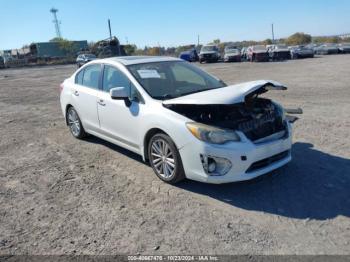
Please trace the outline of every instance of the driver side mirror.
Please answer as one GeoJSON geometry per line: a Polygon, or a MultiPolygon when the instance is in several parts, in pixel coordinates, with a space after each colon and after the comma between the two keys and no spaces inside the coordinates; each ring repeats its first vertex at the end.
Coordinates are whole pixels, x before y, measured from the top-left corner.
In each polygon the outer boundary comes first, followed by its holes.
{"type": "Polygon", "coordinates": [[[131,93],[130,87],[114,87],[116,88],[111,88],[109,92],[112,99],[117,100],[124,100],[127,107],[128,105],[128,108],[131,104],[131,102],[129,98],[130,96],[130,91],[131,93]]]}
{"type": "Polygon", "coordinates": [[[129,98],[130,92],[130,88],[126,87],[115,87],[110,89],[110,95],[112,99],[119,100],[123,100],[129,98]]]}

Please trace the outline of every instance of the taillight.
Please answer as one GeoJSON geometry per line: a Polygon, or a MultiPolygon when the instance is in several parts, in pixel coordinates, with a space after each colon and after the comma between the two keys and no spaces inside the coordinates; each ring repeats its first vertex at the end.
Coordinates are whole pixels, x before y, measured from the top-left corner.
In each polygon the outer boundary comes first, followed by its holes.
{"type": "Polygon", "coordinates": [[[61,83],[59,89],[60,93],[61,93],[64,87],[63,83],[61,83]]]}

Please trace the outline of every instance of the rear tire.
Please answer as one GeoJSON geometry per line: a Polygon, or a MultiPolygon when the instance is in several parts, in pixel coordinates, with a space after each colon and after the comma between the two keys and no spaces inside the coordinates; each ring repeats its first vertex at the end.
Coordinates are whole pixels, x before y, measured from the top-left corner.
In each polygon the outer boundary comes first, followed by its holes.
{"type": "Polygon", "coordinates": [[[67,117],[66,115],[68,125],[72,135],[76,138],[79,139],[81,139],[87,136],[87,134],[85,131],[78,114],[74,107],[70,107],[67,111],[67,117]]]}
{"type": "Polygon", "coordinates": [[[153,170],[158,177],[163,181],[170,184],[174,184],[179,182],[185,178],[185,174],[182,163],[180,155],[174,143],[168,135],[160,133],[153,135],[148,144],[148,150],[149,162],[153,170]]]}

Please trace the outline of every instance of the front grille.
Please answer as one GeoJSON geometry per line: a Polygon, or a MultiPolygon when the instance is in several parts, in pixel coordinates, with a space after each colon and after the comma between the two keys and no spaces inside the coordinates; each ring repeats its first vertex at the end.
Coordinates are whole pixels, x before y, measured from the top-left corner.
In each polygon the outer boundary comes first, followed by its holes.
{"type": "Polygon", "coordinates": [[[287,157],[289,154],[289,150],[285,151],[267,158],[263,159],[253,163],[247,170],[246,173],[248,173],[256,171],[256,170],[264,168],[287,157]]]}

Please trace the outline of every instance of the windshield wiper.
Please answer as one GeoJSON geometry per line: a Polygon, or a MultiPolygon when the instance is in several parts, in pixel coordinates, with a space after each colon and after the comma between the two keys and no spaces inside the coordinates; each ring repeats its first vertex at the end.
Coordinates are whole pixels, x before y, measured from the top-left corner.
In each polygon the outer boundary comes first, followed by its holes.
{"type": "Polygon", "coordinates": [[[173,95],[169,94],[165,94],[161,96],[154,96],[155,99],[161,99],[162,100],[175,98],[173,95]]]}

